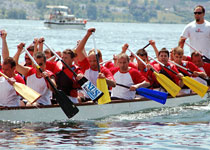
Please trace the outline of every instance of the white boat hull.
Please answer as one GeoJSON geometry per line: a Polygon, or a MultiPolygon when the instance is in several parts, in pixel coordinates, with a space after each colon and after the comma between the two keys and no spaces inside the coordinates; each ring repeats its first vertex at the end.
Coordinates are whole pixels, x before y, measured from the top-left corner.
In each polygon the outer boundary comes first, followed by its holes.
{"type": "MultiPolygon", "coordinates": [[[[71,120],[86,120],[97,119],[113,115],[124,113],[134,112],[146,109],[156,108],[167,107],[173,107],[181,105],[187,103],[193,103],[200,102],[204,100],[210,99],[210,97],[208,93],[207,93],[204,98],[201,98],[197,95],[188,95],[182,97],[172,98],[168,98],[166,104],[164,105],[161,104],[151,100],[143,99],[139,100],[127,101],[120,102],[118,101],[107,104],[102,105],[90,104],[82,104],[77,106],[79,110],[79,113],[74,116],[71,120]]],[[[52,122],[57,120],[59,121],[63,121],[67,120],[67,118],[60,107],[56,106],[53,106],[53,107],[46,108],[48,107],[37,108],[35,107],[26,109],[20,108],[12,109],[14,108],[2,109],[0,111],[0,120],[9,121],[15,121],[36,122],[52,122]]]]}
{"type": "Polygon", "coordinates": [[[64,23],[50,22],[44,22],[44,26],[48,28],[57,29],[84,29],[86,24],[84,23],[75,23],[77,22],[73,23],[75,22],[71,23],[64,23]]]}

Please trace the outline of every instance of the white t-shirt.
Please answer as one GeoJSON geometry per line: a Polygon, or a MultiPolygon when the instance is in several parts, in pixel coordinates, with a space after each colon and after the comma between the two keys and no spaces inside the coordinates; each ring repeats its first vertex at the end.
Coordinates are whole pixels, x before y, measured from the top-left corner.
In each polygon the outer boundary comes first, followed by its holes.
{"type": "Polygon", "coordinates": [[[26,80],[27,86],[28,86],[34,90],[41,94],[41,96],[37,101],[37,102],[42,104],[45,105],[51,105],[52,92],[51,91],[48,87],[46,82],[44,78],[43,77],[39,78],[36,75],[36,71],[33,67],[29,72],[27,76],[26,75],[26,80]]]}
{"type": "MultiPolygon", "coordinates": [[[[198,24],[194,21],[188,24],[184,29],[181,35],[181,36],[185,38],[189,38],[190,44],[193,48],[202,53],[204,55],[209,58],[210,58],[210,22],[209,22],[205,20],[203,24],[198,24]]],[[[194,51],[195,50],[191,49],[191,53],[194,52],[194,51]]]]}
{"type": "MultiPolygon", "coordinates": [[[[144,76],[139,72],[136,69],[132,68],[130,69],[129,70],[129,71],[125,73],[121,73],[119,69],[117,70],[115,71],[118,71],[114,74],[114,78],[116,82],[129,87],[132,85],[134,85],[142,82],[146,80],[144,76]]],[[[120,86],[115,86],[117,87],[112,88],[112,91],[111,96],[114,97],[130,100],[134,99],[135,97],[136,91],[129,91],[131,90],[120,86]]]]}
{"type": "Polygon", "coordinates": [[[7,80],[2,76],[0,78],[0,88],[1,86],[0,95],[0,106],[9,106],[7,107],[15,106],[19,106],[20,100],[21,97],[17,95],[17,94],[13,86],[9,84],[7,80]]]}

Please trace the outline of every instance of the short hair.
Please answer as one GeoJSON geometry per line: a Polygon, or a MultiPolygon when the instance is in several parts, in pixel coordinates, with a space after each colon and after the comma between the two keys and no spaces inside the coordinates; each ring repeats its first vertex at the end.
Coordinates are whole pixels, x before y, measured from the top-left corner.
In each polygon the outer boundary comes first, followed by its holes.
{"type": "Polygon", "coordinates": [[[44,51],[45,55],[46,53],[50,53],[52,57],[53,55],[54,57],[54,53],[49,49],[45,49],[44,51]]]}
{"type": "Polygon", "coordinates": [[[147,58],[148,55],[146,50],[144,49],[140,49],[135,53],[138,55],[142,56],[146,56],[147,58]]]}
{"type": "Polygon", "coordinates": [[[175,47],[173,50],[173,54],[176,55],[174,54],[183,55],[184,53],[184,52],[183,48],[182,48],[178,46],[179,47],[175,47]]]}
{"type": "Polygon", "coordinates": [[[63,52],[63,54],[67,54],[70,55],[71,59],[72,58],[76,57],[76,53],[75,53],[70,49],[65,49],[63,52]]]}
{"type": "MultiPolygon", "coordinates": [[[[98,48],[97,50],[97,54],[99,58],[102,58],[102,54],[100,50],[98,48]]],[[[91,53],[95,53],[95,49],[91,49],[88,54],[89,56],[91,53]]]]}
{"type": "Polygon", "coordinates": [[[33,51],[34,53],[34,44],[33,43],[27,47],[28,52],[29,51],[33,51]]]}
{"type": "Polygon", "coordinates": [[[125,58],[129,63],[130,59],[128,55],[124,53],[121,53],[117,55],[117,59],[124,58],[125,58]]]}
{"type": "Polygon", "coordinates": [[[44,63],[46,63],[46,57],[44,53],[42,52],[36,52],[38,53],[34,54],[34,58],[38,59],[43,58],[44,59],[44,63]]]}
{"type": "Polygon", "coordinates": [[[198,52],[193,51],[195,52],[191,53],[191,59],[193,59],[193,56],[198,57],[198,56],[201,57],[200,53],[198,52]]]}
{"type": "Polygon", "coordinates": [[[4,59],[3,64],[5,65],[10,64],[12,69],[14,66],[15,68],[16,64],[15,60],[11,57],[8,57],[4,59]]]}
{"type": "Polygon", "coordinates": [[[160,54],[161,53],[167,53],[167,54],[169,58],[169,52],[166,48],[162,48],[158,53],[158,57],[160,54]]]}
{"type": "Polygon", "coordinates": [[[194,10],[199,7],[201,8],[203,13],[205,13],[205,8],[201,5],[197,5],[194,9],[194,10]]]}

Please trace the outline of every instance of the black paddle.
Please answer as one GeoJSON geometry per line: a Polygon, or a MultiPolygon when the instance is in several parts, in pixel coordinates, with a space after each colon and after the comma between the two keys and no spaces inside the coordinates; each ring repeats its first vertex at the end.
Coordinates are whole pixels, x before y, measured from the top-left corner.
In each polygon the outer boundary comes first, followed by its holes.
{"type": "MultiPolygon", "coordinates": [[[[83,77],[83,78],[78,81],[78,82],[82,88],[93,101],[98,100],[103,94],[103,92],[102,92],[98,89],[97,88],[95,85],[90,82],[87,78],[83,77]]],[[[49,47],[45,42],[44,44],[45,46],[53,52],[53,53],[67,68],[72,72],[75,77],[77,76],[77,74],[69,65],[65,63],[62,59],[53,49],[49,48],[49,47]]]]}
{"type": "MultiPolygon", "coordinates": [[[[62,109],[68,118],[71,118],[79,112],[79,110],[73,103],[65,94],[62,90],[58,90],[55,86],[53,82],[51,81],[49,77],[45,77],[45,78],[49,83],[53,89],[56,100],[59,104],[62,109]]],[[[36,66],[39,70],[42,74],[43,72],[43,71],[34,59],[26,49],[24,49],[25,51],[36,66]]]]}

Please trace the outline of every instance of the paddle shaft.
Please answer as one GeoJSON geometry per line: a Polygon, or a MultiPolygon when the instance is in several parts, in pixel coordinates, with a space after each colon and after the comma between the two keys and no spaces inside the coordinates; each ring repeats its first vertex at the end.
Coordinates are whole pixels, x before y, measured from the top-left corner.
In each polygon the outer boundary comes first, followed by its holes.
{"type": "Polygon", "coordinates": [[[66,64],[58,54],[45,43],[44,44],[45,46],[52,51],[55,56],[69,69],[73,74],[75,76],[77,76],[77,73],[67,64],[66,64]]]}
{"type": "Polygon", "coordinates": [[[143,49],[147,48],[150,44],[149,42],[147,45],[142,48],[143,49]]]}
{"type": "MultiPolygon", "coordinates": [[[[55,94],[56,99],[60,105],[60,106],[68,118],[74,117],[73,116],[78,113],[79,110],[78,109],[73,103],[65,94],[63,91],[59,91],[55,86],[53,82],[52,82],[48,76],[44,78],[48,81],[48,82],[52,88],[55,94]]],[[[24,50],[28,55],[32,61],[34,63],[41,73],[43,73],[43,71],[34,59],[27,50],[24,49],[24,50]]]]}
{"type": "Polygon", "coordinates": [[[177,75],[178,73],[164,65],[164,64],[157,60],[152,57],[149,56],[151,59],[157,62],[162,66],[167,69],[173,73],[177,75]]]}
{"type": "MultiPolygon", "coordinates": [[[[100,98],[103,94],[103,92],[102,92],[95,87],[95,85],[94,85],[89,81],[88,80],[88,79],[83,76],[78,82],[81,86],[86,92],[87,94],[92,100],[96,100],[100,98]]],[[[49,48],[49,46],[48,45],[44,43],[45,46],[52,51],[59,60],[72,72],[75,77],[77,76],[77,74],[69,65],[65,63],[62,59],[53,49],[49,48]]]]}
{"type": "MultiPolygon", "coordinates": [[[[183,69],[187,71],[192,74],[193,74],[193,72],[186,68],[174,62],[169,60],[170,62],[183,69]]],[[[198,77],[208,82],[209,80],[199,75],[198,77]]]]}
{"type": "Polygon", "coordinates": [[[99,59],[96,47],[95,36],[94,32],[92,33],[94,46],[96,57],[98,69],[98,72],[100,72],[100,68],[99,59]]]}

